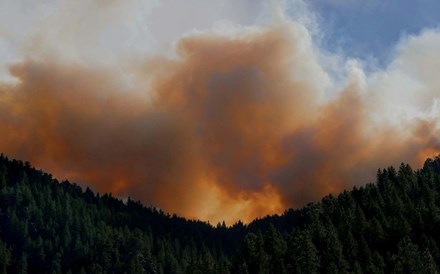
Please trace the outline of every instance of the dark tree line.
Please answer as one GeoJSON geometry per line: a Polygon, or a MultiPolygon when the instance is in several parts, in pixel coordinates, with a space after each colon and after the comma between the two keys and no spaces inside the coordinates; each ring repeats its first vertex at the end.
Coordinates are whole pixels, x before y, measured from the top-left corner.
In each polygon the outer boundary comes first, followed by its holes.
{"type": "Polygon", "coordinates": [[[239,222],[230,227],[220,224],[215,227],[207,223],[169,215],[152,207],[146,207],[139,202],[129,199],[124,202],[107,194],[101,195],[66,181],[60,183],[50,175],[31,167],[29,163],[9,159],[1,154],[0,159],[0,273],[233,273],[437,273],[440,262],[440,158],[428,159],[422,169],[415,171],[408,165],[402,164],[398,170],[392,167],[377,171],[377,182],[345,191],[337,196],[329,195],[317,203],[312,203],[301,209],[290,209],[280,216],[276,215],[258,219],[247,225],[239,222]]]}

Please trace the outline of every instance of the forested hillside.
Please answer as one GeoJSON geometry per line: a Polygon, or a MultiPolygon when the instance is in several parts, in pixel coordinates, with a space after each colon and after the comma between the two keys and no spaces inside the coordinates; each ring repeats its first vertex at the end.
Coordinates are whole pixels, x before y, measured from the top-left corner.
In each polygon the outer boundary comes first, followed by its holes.
{"type": "Polygon", "coordinates": [[[220,225],[213,226],[205,222],[189,220],[168,214],[130,199],[123,201],[108,194],[101,195],[68,182],[59,182],[50,175],[31,167],[29,163],[9,159],[2,155],[0,159],[0,273],[7,273],[354,273],[436,273],[440,262],[440,158],[428,159],[421,170],[413,171],[410,166],[403,164],[397,169],[391,167],[378,171],[376,182],[344,192],[336,196],[330,195],[301,209],[290,209],[280,216],[268,216],[246,225],[239,222],[231,227],[220,225]]]}

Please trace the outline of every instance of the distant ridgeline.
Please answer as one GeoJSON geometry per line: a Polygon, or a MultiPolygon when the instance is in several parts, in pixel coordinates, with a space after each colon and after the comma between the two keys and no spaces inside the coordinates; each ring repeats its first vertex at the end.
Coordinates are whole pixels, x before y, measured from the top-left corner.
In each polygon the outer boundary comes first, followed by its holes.
{"type": "Polygon", "coordinates": [[[392,167],[378,171],[376,183],[346,191],[336,197],[330,195],[299,210],[290,209],[280,216],[269,216],[246,225],[239,222],[228,229],[224,224],[214,227],[207,223],[172,216],[129,199],[126,203],[107,194],[101,196],[88,189],[84,191],[77,185],[66,181],[60,183],[50,175],[32,168],[29,163],[9,159],[0,155],[0,273],[219,273],[391,273],[436,273],[440,264],[440,158],[428,159],[421,170],[413,171],[410,166],[402,164],[397,171],[392,167]]]}

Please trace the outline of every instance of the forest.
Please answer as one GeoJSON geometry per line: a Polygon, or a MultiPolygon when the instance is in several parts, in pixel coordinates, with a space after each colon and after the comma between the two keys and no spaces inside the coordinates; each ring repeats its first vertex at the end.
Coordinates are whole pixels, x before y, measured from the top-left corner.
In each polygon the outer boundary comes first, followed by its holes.
{"type": "Polygon", "coordinates": [[[415,171],[407,164],[377,170],[376,182],[356,187],[338,194],[329,195],[300,209],[288,209],[283,214],[263,217],[248,224],[238,222],[229,227],[222,223],[214,225],[201,221],[182,218],[130,199],[122,200],[107,193],[101,194],[67,181],[60,182],[49,174],[32,167],[30,163],[10,159],[2,154],[0,158],[0,273],[206,273],[280,273],[437,273],[440,260],[440,157],[427,160],[421,169],[415,171]]]}

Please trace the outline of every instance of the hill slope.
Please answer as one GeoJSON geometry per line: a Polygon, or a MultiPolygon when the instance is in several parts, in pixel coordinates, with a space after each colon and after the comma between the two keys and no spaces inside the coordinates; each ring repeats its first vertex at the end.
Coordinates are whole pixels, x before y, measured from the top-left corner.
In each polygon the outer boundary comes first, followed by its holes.
{"type": "Polygon", "coordinates": [[[428,159],[421,170],[413,171],[410,166],[402,164],[397,171],[392,167],[378,171],[376,183],[344,192],[336,197],[330,195],[299,210],[290,209],[280,216],[269,216],[254,221],[248,225],[238,223],[229,228],[223,225],[214,227],[206,223],[169,215],[131,200],[124,202],[107,194],[101,196],[88,189],[84,191],[78,186],[65,181],[60,183],[50,175],[32,168],[29,163],[9,159],[1,155],[0,160],[0,272],[5,273],[318,273],[415,273],[436,273],[440,260],[440,159],[428,159]]]}

